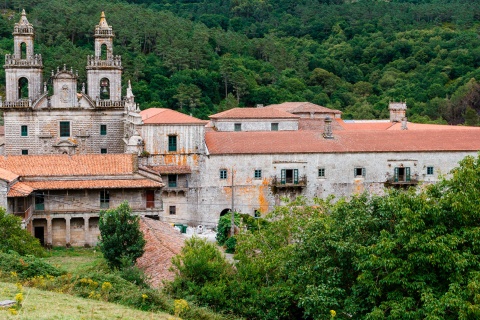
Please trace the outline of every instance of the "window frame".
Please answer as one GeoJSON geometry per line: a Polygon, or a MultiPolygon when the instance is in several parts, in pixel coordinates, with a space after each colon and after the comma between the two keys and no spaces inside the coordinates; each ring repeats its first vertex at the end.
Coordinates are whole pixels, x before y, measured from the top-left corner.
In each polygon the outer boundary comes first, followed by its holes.
{"type": "Polygon", "coordinates": [[[100,191],[100,208],[102,209],[106,209],[110,208],[110,197],[109,190],[105,189],[101,190],[100,191]]]}
{"type": "Polygon", "coordinates": [[[178,148],[178,136],[176,135],[168,135],[168,152],[177,152],[178,148]]]}
{"type": "Polygon", "coordinates": [[[227,169],[220,169],[219,172],[219,178],[222,180],[227,180],[228,178],[228,173],[227,169]]]}
{"type": "Polygon", "coordinates": [[[60,138],[66,138],[71,137],[71,122],[69,121],[59,121],[59,134],[60,138]],[[62,128],[62,123],[63,125],[68,124],[68,135],[65,135],[65,128],[62,128]]]}
{"type": "Polygon", "coordinates": [[[355,167],[354,170],[354,177],[357,178],[365,178],[366,174],[366,170],[365,167],[355,167]],[[358,171],[359,169],[361,173],[359,176],[358,171]]]}
{"type": "Polygon", "coordinates": [[[106,148],[101,148],[100,150],[100,154],[107,154],[108,153],[108,149],[106,148]]]}
{"type": "Polygon", "coordinates": [[[26,125],[21,125],[21,136],[24,137],[28,137],[28,126],[26,125]]]}
{"type": "Polygon", "coordinates": [[[169,208],[169,215],[176,215],[176,206],[172,205],[170,205],[169,208]]]}
{"type": "Polygon", "coordinates": [[[22,149],[21,151],[21,155],[28,155],[29,153],[28,154],[28,149],[22,149]]]}
{"type": "Polygon", "coordinates": [[[100,135],[102,136],[106,136],[107,134],[107,125],[105,124],[100,124],[100,135]]]}
{"type": "Polygon", "coordinates": [[[168,183],[168,187],[171,188],[177,188],[178,184],[178,175],[176,174],[168,174],[167,177],[168,183]],[[174,182],[173,180],[174,178],[174,182]]]}
{"type": "Polygon", "coordinates": [[[254,179],[262,179],[262,169],[255,169],[254,172],[254,179]]]}
{"type": "Polygon", "coordinates": [[[429,176],[435,175],[434,174],[434,166],[427,166],[426,174],[429,176]]]}
{"type": "Polygon", "coordinates": [[[234,130],[235,132],[239,132],[242,131],[242,123],[234,123],[234,130]]]}
{"type": "Polygon", "coordinates": [[[325,167],[319,167],[318,170],[318,178],[323,179],[327,178],[326,177],[326,171],[325,167]]]}
{"type": "Polygon", "coordinates": [[[279,131],[279,123],[277,122],[275,123],[271,123],[271,131],[279,131]]]}

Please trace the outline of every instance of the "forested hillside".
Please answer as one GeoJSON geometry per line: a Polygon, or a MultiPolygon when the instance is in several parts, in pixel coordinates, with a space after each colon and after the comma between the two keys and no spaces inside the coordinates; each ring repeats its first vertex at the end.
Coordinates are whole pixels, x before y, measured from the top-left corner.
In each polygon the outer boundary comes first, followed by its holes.
{"type": "MultiPolygon", "coordinates": [[[[116,36],[115,54],[123,55],[124,80],[131,79],[136,99],[142,108],[155,107],[168,107],[203,118],[217,111],[236,106],[250,106],[288,101],[308,101],[344,111],[344,118],[386,118],[389,100],[406,100],[409,107],[408,115],[411,121],[477,124],[480,107],[480,86],[476,79],[480,78],[480,6],[474,1],[425,0],[395,1],[291,0],[143,0],[120,1],[90,0],[17,0],[1,3],[2,15],[0,22],[0,54],[11,53],[13,45],[11,32],[22,8],[27,10],[28,17],[36,31],[36,51],[44,55],[45,75],[46,80],[52,69],[65,64],[79,70],[80,81],[85,81],[86,56],[93,53],[93,32],[101,11],[105,11],[108,23],[113,26],[116,36]]],[[[5,83],[2,69],[0,83],[5,83]]]]}

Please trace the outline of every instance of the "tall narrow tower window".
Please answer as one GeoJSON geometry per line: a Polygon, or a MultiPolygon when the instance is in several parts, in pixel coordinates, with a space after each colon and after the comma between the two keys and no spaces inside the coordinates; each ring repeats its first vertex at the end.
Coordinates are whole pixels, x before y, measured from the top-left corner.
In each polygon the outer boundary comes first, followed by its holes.
{"type": "Polygon", "coordinates": [[[105,100],[109,100],[110,98],[110,81],[106,78],[102,78],[100,81],[100,99],[105,100]]]}
{"type": "Polygon", "coordinates": [[[27,59],[27,46],[25,42],[22,42],[20,45],[21,60],[22,59],[27,59]]]}
{"type": "Polygon", "coordinates": [[[101,46],[100,59],[102,60],[106,60],[107,58],[107,46],[106,44],[102,44],[101,46]]]}
{"type": "Polygon", "coordinates": [[[29,95],[28,88],[28,79],[23,77],[18,80],[18,95],[19,99],[28,99],[29,95]]]}

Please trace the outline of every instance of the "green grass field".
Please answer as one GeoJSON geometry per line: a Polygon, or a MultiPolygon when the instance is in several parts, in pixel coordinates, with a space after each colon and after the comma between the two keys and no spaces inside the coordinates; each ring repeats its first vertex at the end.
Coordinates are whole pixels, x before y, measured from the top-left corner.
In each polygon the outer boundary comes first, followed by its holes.
{"type": "MultiPolygon", "coordinates": [[[[13,315],[6,309],[0,309],[0,319],[25,319],[38,320],[42,319],[49,320],[57,319],[74,320],[107,319],[133,319],[138,320],[147,319],[174,319],[174,317],[165,313],[153,313],[140,311],[116,304],[93,300],[80,298],[69,295],[23,287],[24,302],[17,315],[13,315]]],[[[15,284],[0,282],[0,300],[13,300],[18,291],[15,284]]]]}
{"type": "Polygon", "coordinates": [[[105,260],[101,252],[93,248],[66,248],[56,247],[47,251],[47,256],[45,259],[45,261],[53,265],[61,268],[71,273],[75,273],[79,271],[83,270],[88,267],[102,265],[106,266],[105,260]]]}

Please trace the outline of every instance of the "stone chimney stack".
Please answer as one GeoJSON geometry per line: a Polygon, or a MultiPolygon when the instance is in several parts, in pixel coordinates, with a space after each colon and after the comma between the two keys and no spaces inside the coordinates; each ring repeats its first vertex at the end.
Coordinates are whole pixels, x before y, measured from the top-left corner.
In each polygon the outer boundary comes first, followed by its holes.
{"type": "Polygon", "coordinates": [[[406,115],[406,111],[407,107],[406,102],[389,102],[390,120],[392,122],[401,122],[402,120],[406,115]]]}
{"type": "Polygon", "coordinates": [[[401,123],[401,130],[408,130],[407,125],[407,117],[403,117],[401,123]]]}
{"type": "Polygon", "coordinates": [[[333,139],[332,124],[332,119],[328,116],[327,116],[324,121],[325,122],[324,126],[324,130],[323,137],[326,139],[333,139]]]}

